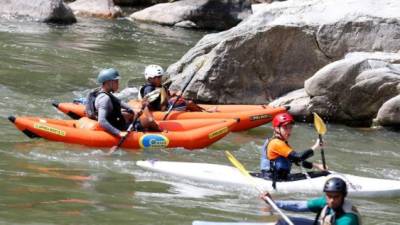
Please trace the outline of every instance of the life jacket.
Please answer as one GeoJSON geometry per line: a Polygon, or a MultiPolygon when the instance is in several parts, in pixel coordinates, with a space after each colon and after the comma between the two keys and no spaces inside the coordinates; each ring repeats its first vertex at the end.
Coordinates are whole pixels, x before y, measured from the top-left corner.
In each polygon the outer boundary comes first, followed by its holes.
{"type": "Polygon", "coordinates": [[[115,127],[120,130],[125,130],[126,128],[126,123],[124,118],[121,112],[121,101],[111,93],[103,92],[110,97],[113,106],[113,110],[110,114],[109,112],[106,118],[109,123],[115,127]]]}
{"type": "Polygon", "coordinates": [[[95,101],[97,97],[100,93],[103,93],[109,96],[113,106],[113,111],[110,113],[108,113],[106,118],[109,123],[116,128],[120,130],[124,130],[126,129],[126,125],[125,120],[121,112],[121,104],[120,100],[111,93],[106,93],[108,92],[101,91],[101,89],[97,88],[92,91],[88,96],[88,101],[86,105],[86,112],[88,117],[92,119],[97,120],[98,118],[98,111],[95,106],[95,101]]]}
{"type": "MultiPolygon", "coordinates": [[[[320,225],[335,225],[336,223],[336,215],[330,211],[333,211],[326,205],[321,211],[318,218],[317,217],[318,223],[320,225]]],[[[361,218],[361,217],[356,207],[352,205],[349,201],[345,200],[344,199],[344,204],[342,205],[342,209],[345,214],[349,213],[354,214],[357,216],[358,221],[358,225],[362,225],[361,218]]]]}
{"type": "Polygon", "coordinates": [[[264,143],[262,147],[261,148],[260,166],[260,170],[263,172],[264,171],[270,171],[270,162],[267,158],[266,151],[267,151],[267,147],[269,142],[269,139],[267,138],[264,143]]]}
{"type": "Polygon", "coordinates": [[[273,159],[269,159],[267,156],[268,146],[271,140],[267,139],[263,146],[262,152],[262,156],[261,160],[260,165],[262,171],[260,171],[264,174],[263,168],[268,168],[265,164],[269,161],[269,173],[271,175],[272,181],[272,186],[275,190],[276,188],[276,182],[279,180],[285,180],[287,179],[289,174],[290,174],[292,164],[290,160],[286,158],[281,156],[273,159]]]}
{"type": "Polygon", "coordinates": [[[96,98],[101,91],[101,88],[98,87],[98,88],[93,89],[88,95],[86,99],[85,108],[86,116],[91,119],[97,120],[97,111],[95,107],[95,102],[96,98]]]}
{"type": "Polygon", "coordinates": [[[151,87],[151,91],[153,91],[157,89],[160,89],[160,94],[154,101],[150,102],[149,107],[150,110],[153,111],[161,111],[162,106],[166,106],[168,104],[167,99],[168,101],[168,95],[166,90],[164,86],[158,87],[156,87],[150,84],[146,84],[142,86],[141,86],[138,93],[138,99],[140,100],[144,98],[147,93],[145,95],[144,91],[147,87],[151,87]]]}
{"type": "MultiPolygon", "coordinates": [[[[277,179],[287,179],[287,176],[290,174],[292,163],[290,160],[282,156],[279,156],[279,157],[272,159],[268,158],[268,159],[270,162],[270,169],[273,174],[276,178],[277,179]]],[[[266,154],[268,155],[267,150],[268,152],[268,145],[270,142],[266,145],[266,154]]]]}

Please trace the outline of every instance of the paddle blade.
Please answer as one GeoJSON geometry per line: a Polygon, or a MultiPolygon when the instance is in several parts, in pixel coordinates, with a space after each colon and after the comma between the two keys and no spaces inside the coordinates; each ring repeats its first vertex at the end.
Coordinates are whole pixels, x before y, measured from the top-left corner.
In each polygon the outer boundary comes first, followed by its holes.
{"type": "MultiPolygon", "coordinates": [[[[229,151],[225,151],[225,153],[227,157],[234,166],[247,178],[248,182],[254,186],[260,193],[263,193],[263,190],[259,187],[257,185],[253,178],[245,168],[229,151]]],[[[272,200],[272,199],[267,196],[266,199],[269,205],[270,204],[271,205],[273,209],[279,213],[286,222],[290,225],[294,225],[292,221],[280,210],[272,200]]]]}
{"type": "Polygon", "coordinates": [[[119,146],[114,146],[111,148],[110,149],[107,153],[107,155],[110,155],[114,152],[118,150],[119,146]]]}
{"type": "Polygon", "coordinates": [[[225,151],[225,153],[230,162],[244,175],[251,178],[251,175],[249,173],[239,161],[228,151],[225,151]]]}
{"type": "Polygon", "coordinates": [[[154,101],[159,97],[161,93],[161,89],[159,88],[145,95],[144,98],[147,99],[148,102],[150,103],[154,101]]]}
{"type": "Polygon", "coordinates": [[[318,134],[323,135],[325,134],[327,130],[324,122],[318,114],[314,112],[313,114],[314,116],[314,124],[316,131],[317,129],[318,134]]]}

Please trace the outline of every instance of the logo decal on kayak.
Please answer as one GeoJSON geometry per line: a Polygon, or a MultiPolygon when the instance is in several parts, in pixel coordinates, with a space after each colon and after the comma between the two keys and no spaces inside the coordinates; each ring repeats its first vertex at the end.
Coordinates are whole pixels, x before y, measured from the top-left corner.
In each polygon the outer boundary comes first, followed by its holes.
{"type": "Polygon", "coordinates": [[[208,135],[209,139],[212,139],[223,134],[228,132],[229,131],[228,127],[224,127],[220,129],[211,133],[208,135]]]}
{"type": "Polygon", "coordinates": [[[166,137],[162,135],[158,134],[144,134],[139,140],[139,144],[141,148],[162,148],[167,147],[169,143],[169,139],[166,137]]]}
{"type": "Polygon", "coordinates": [[[250,116],[250,121],[253,121],[266,119],[270,119],[273,117],[269,114],[260,114],[262,115],[258,115],[250,116]]]}
{"type": "Polygon", "coordinates": [[[61,136],[65,136],[66,134],[66,132],[62,130],[60,130],[56,128],[51,127],[40,123],[36,123],[35,125],[34,123],[34,128],[40,130],[55,134],[61,136]]]}

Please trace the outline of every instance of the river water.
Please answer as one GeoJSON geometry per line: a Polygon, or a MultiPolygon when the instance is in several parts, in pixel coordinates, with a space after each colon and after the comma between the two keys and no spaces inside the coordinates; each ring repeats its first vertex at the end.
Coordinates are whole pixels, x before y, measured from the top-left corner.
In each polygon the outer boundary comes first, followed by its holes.
{"type": "MultiPolygon", "coordinates": [[[[159,64],[165,67],[177,60],[203,36],[204,32],[133,23],[123,19],[119,20],[80,19],[78,24],[70,26],[57,26],[25,21],[11,21],[0,18],[0,183],[0,224],[188,224],[195,220],[228,221],[271,221],[277,218],[266,211],[264,203],[258,199],[256,190],[207,184],[167,176],[142,170],[135,165],[136,160],[152,158],[171,161],[205,162],[230,165],[224,154],[224,150],[229,150],[250,170],[257,169],[260,148],[264,139],[273,133],[269,124],[246,132],[234,133],[205,149],[190,152],[181,149],[140,151],[135,153],[122,152],[112,156],[106,156],[101,149],[88,148],[83,146],[28,139],[7,120],[8,115],[27,115],[58,118],[67,118],[51,106],[52,101],[70,101],[74,98],[84,96],[88,89],[95,87],[95,78],[98,71],[105,67],[116,67],[122,75],[121,87],[139,85],[144,82],[142,72],[147,64],[159,64]]],[[[326,154],[329,169],[362,176],[400,180],[400,141],[396,132],[378,129],[360,129],[328,124],[326,154]]],[[[364,224],[400,224],[400,197],[392,198],[352,198],[363,216],[364,224]]],[[[290,142],[297,150],[310,147],[317,136],[312,124],[297,123],[290,142]]],[[[313,196],[301,194],[273,196],[284,199],[306,199],[313,196]]],[[[312,160],[320,161],[318,153],[312,160]]],[[[312,213],[303,216],[313,217],[312,213]]]]}

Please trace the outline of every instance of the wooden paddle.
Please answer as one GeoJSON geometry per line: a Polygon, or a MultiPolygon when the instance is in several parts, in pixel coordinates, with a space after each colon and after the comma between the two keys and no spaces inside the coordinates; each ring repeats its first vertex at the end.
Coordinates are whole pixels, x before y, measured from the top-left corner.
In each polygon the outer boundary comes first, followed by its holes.
{"type": "MultiPolygon", "coordinates": [[[[135,128],[134,126],[138,120],[141,115],[142,115],[143,111],[147,106],[147,104],[142,104],[142,106],[139,112],[137,113],[136,114],[134,119],[127,129],[127,132],[125,136],[121,137],[117,145],[112,147],[107,154],[109,155],[111,154],[120,148],[127,138],[131,132],[135,130],[135,128]]],[[[159,94],[159,91],[158,93],[154,91],[149,93],[142,99],[148,101],[149,103],[152,102],[158,98],[159,94]]]]}
{"type": "MultiPolygon", "coordinates": [[[[241,172],[243,176],[247,178],[248,182],[262,194],[264,192],[255,182],[253,178],[245,168],[229,151],[225,151],[225,153],[227,157],[234,166],[241,172]]],[[[271,205],[274,210],[279,213],[286,222],[290,225],[294,225],[292,221],[279,209],[273,201],[272,199],[267,196],[266,195],[266,199],[269,205],[271,205]]]]}
{"type": "MultiPolygon", "coordinates": [[[[314,116],[314,125],[317,132],[319,136],[320,143],[322,144],[323,141],[321,136],[325,134],[327,130],[325,124],[321,118],[320,118],[318,114],[314,112],[313,114],[314,116]]],[[[326,169],[326,164],[324,150],[325,149],[321,148],[321,154],[323,166],[324,169],[326,169]]]]}

